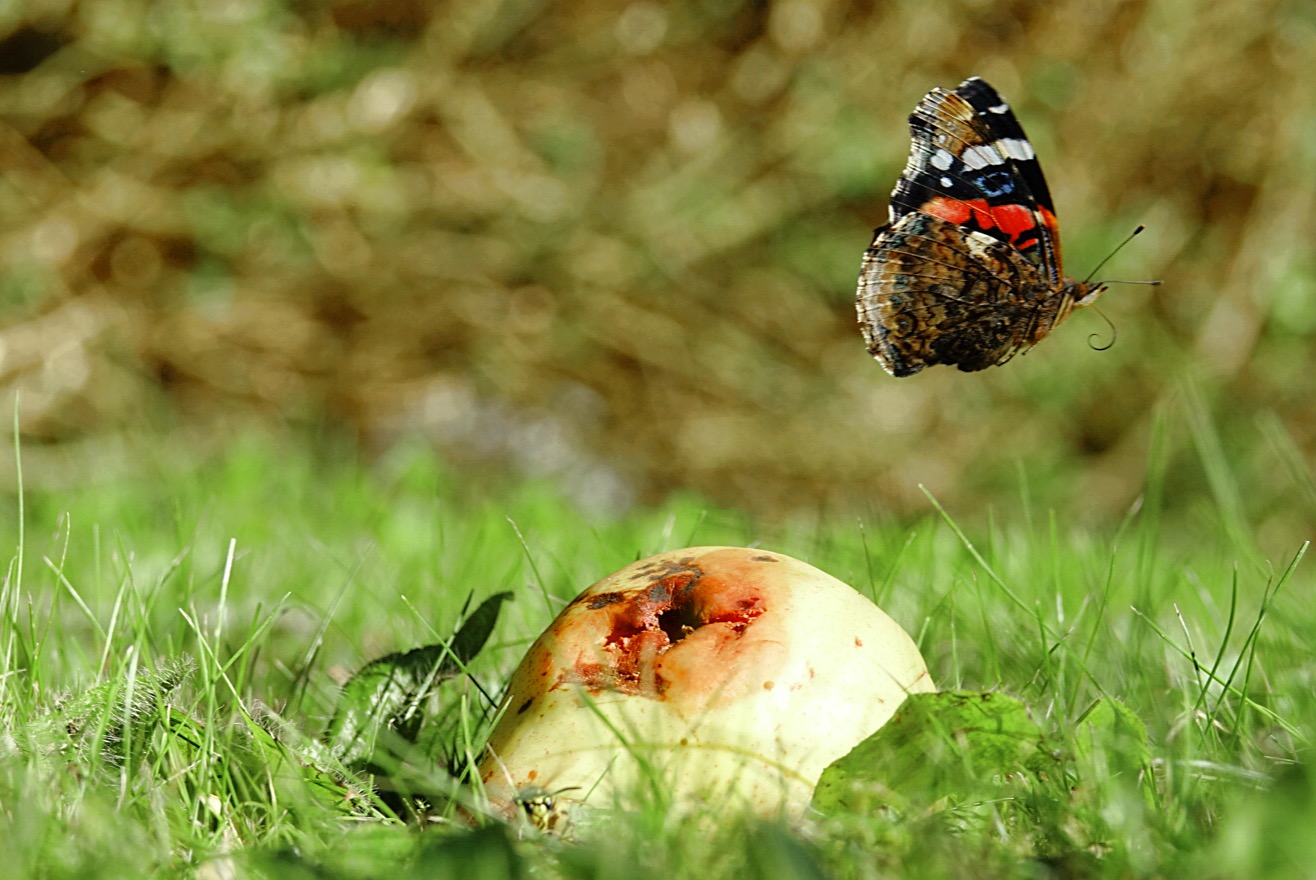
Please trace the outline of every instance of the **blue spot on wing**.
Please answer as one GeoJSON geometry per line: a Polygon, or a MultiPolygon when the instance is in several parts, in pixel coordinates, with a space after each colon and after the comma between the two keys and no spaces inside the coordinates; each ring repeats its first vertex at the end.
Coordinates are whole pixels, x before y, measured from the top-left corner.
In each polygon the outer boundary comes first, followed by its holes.
{"type": "Polygon", "coordinates": [[[990,199],[1014,192],[1017,186],[1015,176],[1008,170],[999,170],[977,175],[973,180],[974,184],[990,199]]]}

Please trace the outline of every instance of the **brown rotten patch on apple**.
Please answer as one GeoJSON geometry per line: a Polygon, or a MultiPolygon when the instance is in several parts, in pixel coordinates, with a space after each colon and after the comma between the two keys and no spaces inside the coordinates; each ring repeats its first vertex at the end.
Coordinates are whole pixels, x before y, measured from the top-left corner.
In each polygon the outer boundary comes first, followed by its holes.
{"type": "MultiPolygon", "coordinates": [[[[698,705],[705,708],[710,698],[734,699],[742,688],[726,689],[726,669],[749,662],[762,672],[772,668],[773,639],[755,638],[752,628],[768,606],[756,567],[777,562],[774,558],[762,555],[745,560],[719,575],[711,575],[691,557],[653,561],[630,572],[615,590],[579,596],[569,604],[545,635],[542,667],[546,675],[557,674],[550,691],[578,684],[594,695],[607,691],[664,700],[674,687],[680,700],[691,690],[707,692],[698,705]],[[563,667],[561,647],[576,646],[565,654],[573,659],[563,667]]],[[[517,708],[523,712],[530,708],[533,698],[517,708]]]]}

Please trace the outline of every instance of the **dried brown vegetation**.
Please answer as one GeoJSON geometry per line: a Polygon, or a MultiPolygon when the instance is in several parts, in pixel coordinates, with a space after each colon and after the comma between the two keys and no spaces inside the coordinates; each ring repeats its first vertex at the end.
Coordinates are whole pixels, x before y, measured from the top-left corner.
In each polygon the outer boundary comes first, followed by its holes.
{"type": "MultiPolygon", "coordinates": [[[[628,501],[685,486],[751,508],[922,504],[916,485],[966,500],[1009,484],[1020,457],[1046,500],[1104,511],[1127,507],[1142,483],[1151,413],[1175,397],[1224,423],[1222,443],[1262,506],[1312,510],[1272,458],[1284,451],[1300,471],[1316,444],[1316,404],[1307,363],[1316,314],[1311,232],[1316,223],[1315,21],[1300,2],[860,3],[799,0],[762,4],[456,2],[194,3],[44,0],[0,23],[0,379],[22,390],[24,429],[63,449],[161,423],[211,426],[234,413],[345,425],[375,449],[403,433],[422,431],[444,456],[557,476],[594,501],[628,501]],[[925,90],[973,74],[989,78],[1011,101],[1042,155],[1065,229],[1067,270],[1079,278],[1137,222],[1150,228],[1109,270],[1114,277],[1165,278],[1164,288],[1118,288],[1103,301],[1120,337],[1110,352],[1091,351],[1086,336],[1109,332],[1096,317],[1079,316],[1027,357],[974,377],[943,370],[897,382],[866,357],[853,314],[854,275],[907,151],[906,116],[925,90]],[[1272,444],[1254,443],[1259,417],[1272,444]]],[[[1199,482],[1191,465],[1174,438],[1170,469],[1186,488],[1199,482]]]]}

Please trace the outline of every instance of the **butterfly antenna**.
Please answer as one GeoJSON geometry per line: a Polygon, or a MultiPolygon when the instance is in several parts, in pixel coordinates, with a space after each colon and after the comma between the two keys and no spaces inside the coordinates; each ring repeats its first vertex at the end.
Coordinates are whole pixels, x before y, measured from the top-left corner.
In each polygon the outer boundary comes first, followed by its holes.
{"type": "MultiPolygon", "coordinates": [[[[1096,266],[1085,280],[1085,284],[1090,283],[1092,279],[1101,268],[1135,237],[1144,231],[1145,226],[1140,225],[1131,233],[1104,258],[1096,266]]],[[[1155,286],[1161,285],[1162,280],[1146,281],[1133,281],[1110,280],[1097,283],[1099,284],[1119,283],[1132,284],[1141,284],[1155,286]]]]}
{"type": "Polygon", "coordinates": [[[1094,340],[1098,339],[1099,335],[1095,333],[1090,334],[1088,338],[1088,344],[1095,351],[1106,351],[1112,348],[1116,342],[1118,333],[1116,327],[1106,314],[1101,311],[1099,307],[1091,306],[1092,310],[1096,312],[1107,324],[1110,329],[1111,335],[1109,341],[1104,344],[1095,344],[1094,340]]]}

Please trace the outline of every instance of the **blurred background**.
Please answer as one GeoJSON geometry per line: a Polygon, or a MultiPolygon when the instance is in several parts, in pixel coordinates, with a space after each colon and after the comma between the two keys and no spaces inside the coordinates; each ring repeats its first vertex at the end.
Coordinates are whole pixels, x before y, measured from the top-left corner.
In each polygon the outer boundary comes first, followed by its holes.
{"type": "Polygon", "coordinates": [[[620,2],[356,0],[35,0],[0,5],[0,383],[19,394],[27,480],[67,487],[142,466],[142,455],[205,456],[252,427],[288,438],[347,438],[368,458],[419,436],[453,467],[494,479],[550,478],[588,507],[615,511],[683,490],[760,514],[875,512],[898,516],[928,507],[920,483],[962,515],[1023,495],[1073,518],[1116,518],[1136,506],[1150,465],[1164,469],[1169,506],[1235,507],[1288,553],[1316,514],[1310,471],[1316,428],[1310,347],[1316,328],[1316,6],[1306,0],[1094,2],[620,2]],[[896,381],[866,355],[852,306],[860,259],[908,153],[907,116],[926,89],[987,77],[1011,102],[1040,153],[1063,225],[1067,273],[1081,278],[1138,223],[1149,228],[1102,271],[1104,277],[1165,279],[1162,288],[1116,287],[1100,303],[1113,328],[1089,309],[1008,366],[971,375],[940,367],[896,381]]]}

